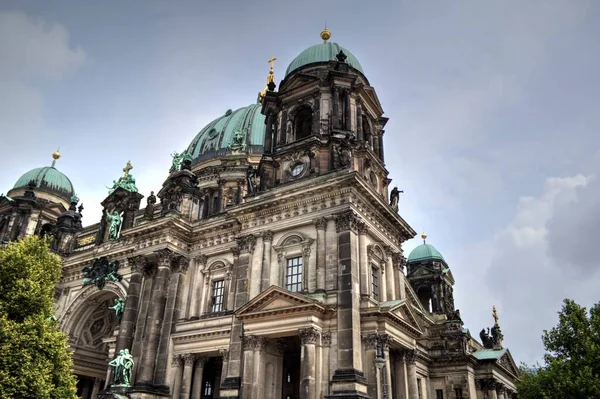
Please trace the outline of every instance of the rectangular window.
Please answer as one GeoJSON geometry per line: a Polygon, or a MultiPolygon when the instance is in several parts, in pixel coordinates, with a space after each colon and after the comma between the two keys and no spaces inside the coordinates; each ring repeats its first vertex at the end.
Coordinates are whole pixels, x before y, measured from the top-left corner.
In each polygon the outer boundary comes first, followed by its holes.
{"type": "Polygon", "coordinates": [[[455,398],[458,399],[463,399],[463,397],[462,388],[455,388],[455,398]]]}
{"type": "Polygon", "coordinates": [[[376,300],[379,300],[379,270],[375,267],[372,266],[371,269],[372,289],[372,298],[376,300]]]}
{"type": "Polygon", "coordinates": [[[421,379],[417,379],[417,389],[418,399],[422,399],[422,381],[421,379]]]}
{"type": "Polygon", "coordinates": [[[224,309],[224,280],[214,280],[213,283],[212,293],[211,310],[212,313],[223,311],[224,309]]]}
{"type": "Polygon", "coordinates": [[[439,389],[437,390],[436,391],[436,399],[444,399],[444,395],[443,390],[439,389]]]}
{"type": "Polygon", "coordinates": [[[300,292],[302,289],[302,257],[296,257],[287,259],[286,275],[286,279],[285,288],[290,291],[295,292],[300,292]]]}

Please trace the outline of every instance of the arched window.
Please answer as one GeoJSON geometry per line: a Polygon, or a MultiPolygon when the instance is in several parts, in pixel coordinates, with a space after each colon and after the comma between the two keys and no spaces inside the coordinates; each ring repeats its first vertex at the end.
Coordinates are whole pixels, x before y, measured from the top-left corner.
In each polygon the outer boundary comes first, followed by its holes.
{"type": "Polygon", "coordinates": [[[371,130],[370,125],[366,116],[364,114],[362,117],[362,126],[365,143],[366,142],[370,148],[373,148],[372,134],[371,130]]]}
{"type": "Polygon", "coordinates": [[[311,126],[312,128],[312,110],[308,107],[302,107],[297,113],[295,119],[295,140],[300,140],[310,136],[312,133],[311,126]]]}

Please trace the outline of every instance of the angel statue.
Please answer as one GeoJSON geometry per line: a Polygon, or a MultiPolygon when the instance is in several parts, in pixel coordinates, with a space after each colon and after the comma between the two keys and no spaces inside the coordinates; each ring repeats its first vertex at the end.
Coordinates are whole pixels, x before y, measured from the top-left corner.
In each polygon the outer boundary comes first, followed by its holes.
{"type": "Polygon", "coordinates": [[[114,304],[113,306],[108,308],[109,309],[114,310],[117,318],[120,321],[124,311],[125,307],[125,300],[123,299],[118,298],[114,300],[114,304]]]}
{"type": "Polygon", "coordinates": [[[109,239],[112,240],[117,240],[119,237],[120,227],[122,219],[118,211],[115,209],[112,214],[109,214],[106,210],[106,214],[109,224],[109,239]]]}
{"type": "Polygon", "coordinates": [[[172,165],[169,171],[171,173],[178,171],[183,158],[183,154],[180,154],[176,152],[175,151],[172,155],[171,153],[172,161],[172,165]]]}

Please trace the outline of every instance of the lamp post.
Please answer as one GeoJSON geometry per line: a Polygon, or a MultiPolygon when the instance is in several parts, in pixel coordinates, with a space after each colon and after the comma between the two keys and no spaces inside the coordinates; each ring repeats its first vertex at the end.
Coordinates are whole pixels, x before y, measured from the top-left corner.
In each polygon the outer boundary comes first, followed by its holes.
{"type": "Polygon", "coordinates": [[[380,374],[382,389],[382,399],[387,399],[387,393],[386,372],[385,368],[386,364],[385,356],[383,351],[383,347],[380,341],[378,339],[376,350],[376,357],[374,361],[376,367],[380,374]]]}

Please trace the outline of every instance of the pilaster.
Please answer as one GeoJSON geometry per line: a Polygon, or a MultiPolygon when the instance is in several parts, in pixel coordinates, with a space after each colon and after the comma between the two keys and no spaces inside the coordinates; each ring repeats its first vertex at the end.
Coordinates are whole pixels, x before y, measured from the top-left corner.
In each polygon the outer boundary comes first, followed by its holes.
{"type": "Polygon", "coordinates": [[[300,399],[317,399],[316,380],[316,344],[320,337],[320,332],[312,326],[308,328],[299,329],[299,334],[302,346],[301,365],[300,399]]]}

